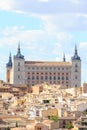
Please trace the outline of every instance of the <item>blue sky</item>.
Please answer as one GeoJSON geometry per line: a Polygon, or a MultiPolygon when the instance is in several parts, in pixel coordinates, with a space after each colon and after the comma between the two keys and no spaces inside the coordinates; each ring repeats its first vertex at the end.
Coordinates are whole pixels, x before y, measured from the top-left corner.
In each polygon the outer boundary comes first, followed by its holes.
{"type": "Polygon", "coordinates": [[[20,40],[22,54],[24,54],[26,60],[37,60],[62,61],[63,54],[65,53],[67,62],[71,60],[71,56],[74,54],[74,50],[75,44],[77,44],[78,52],[78,53],[82,60],[82,83],[87,81],[87,1],[85,0],[5,0],[1,0],[0,3],[0,60],[0,79],[5,80],[5,68],[7,61],[8,63],[8,58],[10,51],[12,54],[12,56],[16,54],[17,50],[18,43],[20,40]]]}

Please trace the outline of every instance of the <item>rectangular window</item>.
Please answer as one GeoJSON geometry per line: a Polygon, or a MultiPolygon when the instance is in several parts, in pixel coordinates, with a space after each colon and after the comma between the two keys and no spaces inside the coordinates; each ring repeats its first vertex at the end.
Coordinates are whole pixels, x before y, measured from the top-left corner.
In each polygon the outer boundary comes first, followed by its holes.
{"type": "Polygon", "coordinates": [[[35,79],[33,75],[32,78],[33,81],[35,79]]]}
{"type": "Polygon", "coordinates": [[[32,67],[32,71],[33,70],[36,68],[32,67]]]}
{"type": "Polygon", "coordinates": [[[56,80],[56,77],[54,75],[54,80],[56,80]]]}
{"type": "Polygon", "coordinates": [[[56,67],[54,67],[54,70],[56,70],[56,67]]]}
{"type": "Polygon", "coordinates": [[[20,75],[18,75],[18,79],[20,79],[20,75]]]}
{"type": "Polygon", "coordinates": [[[30,76],[28,76],[28,79],[30,79],[30,76]]]}
{"type": "Polygon", "coordinates": [[[43,70],[43,67],[41,67],[41,70],[43,70]]]}
{"type": "Polygon", "coordinates": [[[66,80],[69,80],[68,76],[67,78],[66,76],[66,80]]]}
{"type": "Polygon", "coordinates": [[[49,67],[45,67],[46,71],[48,68],[49,67]]]}
{"type": "Polygon", "coordinates": [[[42,81],[43,80],[43,76],[41,76],[42,81]]]}
{"type": "Polygon", "coordinates": [[[18,68],[18,71],[20,71],[20,68],[18,68]]]}
{"type": "Polygon", "coordinates": [[[77,87],[77,84],[75,84],[75,87],[77,87]]]}
{"type": "Polygon", "coordinates": [[[64,77],[62,77],[62,80],[64,80],[64,77]]]}
{"type": "Polygon", "coordinates": [[[20,62],[18,62],[18,66],[20,66],[20,62]]]}
{"type": "Polygon", "coordinates": [[[48,78],[46,75],[45,77],[46,81],[48,78]]]}
{"type": "Polygon", "coordinates": [[[36,79],[38,80],[39,78],[37,75],[36,79]]]}
{"type": "Polygon", "coordinates": [[[58,77],[58,80],[60,80],[60,77],[58,77]]]}
{"type": "Polygon", "coordinates": [[[77,68],[76,70],[75,68],[75,72],[78,72],[77,68]]]}
{"type": "Polygon", "coordinates": [[[75,76],[75,79],[77,79],[77,76],[75,76]]]}

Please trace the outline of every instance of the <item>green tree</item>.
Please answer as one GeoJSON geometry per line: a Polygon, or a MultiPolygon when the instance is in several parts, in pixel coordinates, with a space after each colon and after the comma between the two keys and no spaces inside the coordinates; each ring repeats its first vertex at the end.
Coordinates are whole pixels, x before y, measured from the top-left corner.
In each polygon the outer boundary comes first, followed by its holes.
{"type": "Polygon", "coordinates": [[[70,122],[69,123],[66,127],[68,130],[74,128],[73,124],[70,122]]]}
{"type": "Polygon", "coordinates": [[[87,111],[86,111],[82,113],[85,115],[87,115],[87,111]]]}
{"type": "Polygon", "coordinates": [[[18,127],[18,122],[16,122],[16,127],[18,127]]]}
{"type": "Polygon", "coordinates": [[[6,130],[10,130],[9,125],[6,130]]]}
{"type": "Polygon", "coordinates": [[[50,116],[50,118],[49,119],[54,121],[55,122],[59,121],[58,120],[58,116],[50,116]]]}

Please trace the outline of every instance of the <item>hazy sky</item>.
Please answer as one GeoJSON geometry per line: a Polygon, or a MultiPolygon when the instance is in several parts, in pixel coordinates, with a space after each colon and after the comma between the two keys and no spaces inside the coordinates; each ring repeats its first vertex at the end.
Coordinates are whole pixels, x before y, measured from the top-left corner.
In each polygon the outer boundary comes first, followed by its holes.
{"type": "Polygon", "coordinates": [[[20,41],[22,54],[24,54],[26,60],[37,60],[62,61],[63,54],[65,53],[67,62],[71,60],[71,57],[74,53],[74,48],[76,43],[77,45],[78,51],[78,55],[81,57],[82,61],[82,83],[87,81],[87,0],[0,0],[0,60],[0,79],[6,80],[5,79],[5,69],[6,64],[8,61],[8,57],[10,52],[12,53],[12,57],[16,54],[18,45],[19,40],[20,41]]]}

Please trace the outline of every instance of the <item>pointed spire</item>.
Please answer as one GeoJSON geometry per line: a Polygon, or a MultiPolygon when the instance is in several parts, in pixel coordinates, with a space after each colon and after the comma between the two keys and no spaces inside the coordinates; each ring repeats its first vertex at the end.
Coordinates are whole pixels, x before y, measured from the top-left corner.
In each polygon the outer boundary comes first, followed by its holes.
{"type": "Polygon", "coordinates": [[[11,52],[10,52],[8,64],[7,62],[6,66],[8,67],[12,67],[12,61],[11,52]]]}
{"type": "Polygon", "coordinates": [[[17,54],[13,57],[18,58],[24,59],[24,57],[21,53],[20,44],[20,40],[18,44],[17,54]]]}
{"type": "Polygon", "coordinates": [[[75,43],[75,55],[78,55],[77,51],[77,47],[75,43]]]}
{"type": "Polygon", "coordinates": [[[9,57],[9,61],[12,61],[11,53],[10,51],[9,57]]]}
{"type": "Polygon", "coordinates": [[[63,56],[63,62],[65,62],[66,61],[65,54],[63,56]]]}
{"type": "Polygon", "coordinates": [[[80,60],[80,57],[78,55],[77,47],[75,43],[75,48],[74,57],[73,55],[72,60],[80,60]]]}
{"type": "Polygon", "coordinates": [[[22,53],[20,51],[20,42],[19,40],[18,47],[18,54],[22,53]]]}

